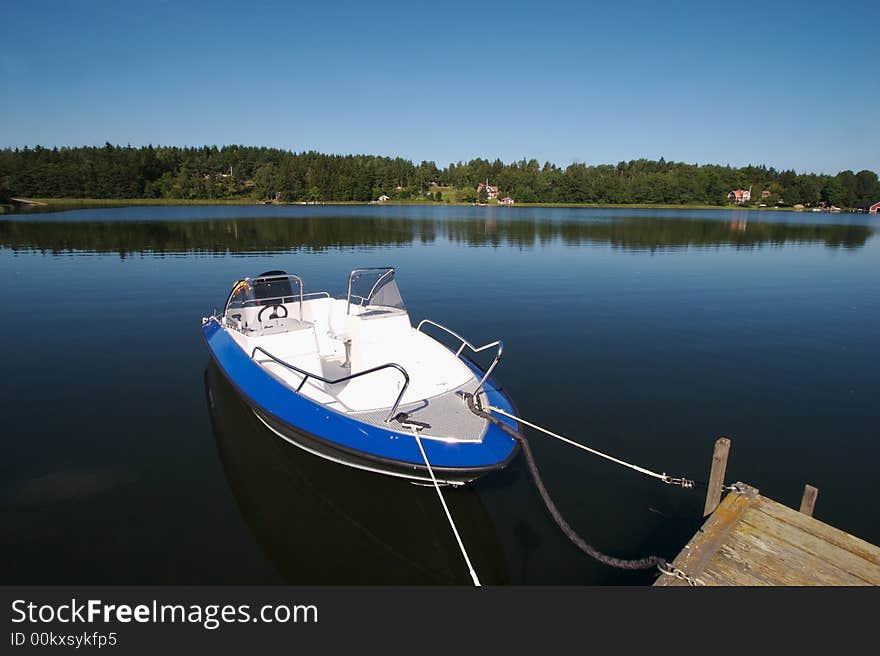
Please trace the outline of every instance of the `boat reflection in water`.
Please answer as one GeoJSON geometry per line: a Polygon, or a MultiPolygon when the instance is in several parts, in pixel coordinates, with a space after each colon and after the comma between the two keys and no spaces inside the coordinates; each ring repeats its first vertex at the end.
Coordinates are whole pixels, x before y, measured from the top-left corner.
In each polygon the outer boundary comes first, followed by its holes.
{"type": "MultiPolygon", "coordinates": [[[[262,425],[212,361],[205,371],[206,392],[217,448],[228,480],[243,517],[265,554],[290,584],[470,584],[470,578],[433,488],[341,466],[290,446],[262,425]]],[[[506,562],[491,520],[475,491],[466,488],[443,490],[474,566],[483,583],[508,583],[506,562]]]]}

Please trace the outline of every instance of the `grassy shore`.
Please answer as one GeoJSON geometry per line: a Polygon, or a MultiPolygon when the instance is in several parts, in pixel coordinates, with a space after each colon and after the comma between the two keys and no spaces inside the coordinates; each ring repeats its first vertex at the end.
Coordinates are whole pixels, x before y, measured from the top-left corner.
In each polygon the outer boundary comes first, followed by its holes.
{"type": "MultiPolygon", "coordinates": [[[[44,210],[57,210],[83,208],[108,208],[132,206],[200,206],[223,205],[260,205],[264,202],[251,198],[221,199],[176,199],[158,198],[102,199],[72,198],[42,198],[32,200],[44,204],[44,210]]],[[[624,204],[592,203],[516,203],[515,207],[556,208],[636,209],[720,210],[796,211],[790,207],[746,207],[731,205],[681,204],[656,204],[646,203],[624,204]]],[[[330,201],[316,203],[320,205],[377,205],[456,206],[463,207],[472,206],[472,203],[444,201],[430,201],[423,199],[398,199],[381,203],[352,201],[330,201]]],[[[270,205],[305,205],[303,202],[279,203],[270,205]]],[[[0,213],[12,211],[12,207],[0,206],[0,213]]],[[[487,207],[505,207],[493,202],[485,205],[487,207]]]]}
{"type": "Polygon", "coordinates": [[[155,198],[102,199],[74,198],[38,198],[36,199],[28,199],[50,206],[59,206],[108,207],[120,207],[136,205],[145,206],[174,206],[197,205],[246,205],[255,204],[259,201],[247,198],[231,199],[177,199],[155,198]]]}
{"type": "Polygon", "coordinates": [[[550,207],[573,208],[601,208],[642,209],[679,209],[702,210],[765,210],[790,211],[794,208],[786,207],[746,207],[735,205],[682,204],[644,203],[620,203],[616,204],[598,203],[516,203],[515,206],[522,207],[550,207]]]}

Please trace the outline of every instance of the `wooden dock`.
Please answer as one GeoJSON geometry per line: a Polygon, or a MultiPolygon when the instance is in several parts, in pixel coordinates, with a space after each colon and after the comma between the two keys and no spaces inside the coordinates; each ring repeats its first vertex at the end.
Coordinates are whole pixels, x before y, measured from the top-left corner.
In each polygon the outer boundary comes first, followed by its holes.
{"type": "MultiPolygon", "coordinates": [[[[802,506],[805,512],[799,512],[760,495],[757,489],[738,482],[738,491],[731,491],[709,517],[695,537],[687,544],[672,564],[696,581],[697,585],[725,586],[799,586],[880,585],[880,548],[809,516],[816,498],[816,490],[808,485],[802,506]]],[[[654,584],[659,586],[688,585],[687,581],[664,573],[654,584]]]]}

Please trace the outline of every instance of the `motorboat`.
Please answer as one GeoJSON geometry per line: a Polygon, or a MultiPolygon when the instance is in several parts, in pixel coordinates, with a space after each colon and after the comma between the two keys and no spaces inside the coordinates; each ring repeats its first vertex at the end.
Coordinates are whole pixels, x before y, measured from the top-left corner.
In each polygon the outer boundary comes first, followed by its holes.
{"type": "MultiPolygon", "coordinates": [[[[280,438],[312,454],[348,466],[415,481],[460,485],[508,465],[517,452],[517,441],[495,423],[471,411],[465,397],[470,393],[480,406],[515,414],[510,398],[491,376],[504,352],[501,339],[477,347],[446,326],[425,318],[414,327],[404,303],[393,267],[356,268],[348,276],[345,296],[334,297],[327,291],[306,292],[301,277],[278,269],[235,281],[223,308],[202,319],[202,333],[215,363],[261,422],[280,438]],[[480,354],[488,354],[492,361],[484,369],[474,360],[480,354]]],[[[519,431],[516,420],[493,413],[504,424],[519,431]]]]}

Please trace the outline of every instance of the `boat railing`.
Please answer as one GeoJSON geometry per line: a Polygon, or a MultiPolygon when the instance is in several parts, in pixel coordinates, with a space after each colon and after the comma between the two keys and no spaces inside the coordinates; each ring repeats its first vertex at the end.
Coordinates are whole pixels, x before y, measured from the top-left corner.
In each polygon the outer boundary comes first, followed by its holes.
{"type": "Polygon", "coordinates": [[[385,421],[387,423],[396,416],[397,410],[410,383],[410,378],[407,372],[401,365],[394,363],[387,363],[334,380],[329,379],[314,373],[302,369],[285,361],[270,353],[258,345],[252,350],[251,359],[253,359],[258,350],[275,362],[304,376],[296,389],[298,394],[309,378],[313,378],[327,384],[332,385],[344,382],[382,370],[389,369],[395,369],[403,375],[404,383],[385,421]]]}
{"type": "MultiPolygon", "coordinates": [[[[287,302],[286,299],[295,298],[296,294],[283,296],[269,297],[258,299],[249,299],[242,302],[242,307],[247,307],[257,305],[265,305],[269,302],[276,301],[287,302]]],[[[313,292],[301,294],[300,302],[314,298],[322,297],[330,299],[332,298],[331,294],[326,291],[313,292]]],[[[220,314],[219,309],[214,305],[213,315],[221,324],[224,315],[220,314]]],[[[303,313],[301,305],[300,308],[300,319],[302,322],[303,313]]],[[[229,303],[227,303],[225,313],[228,313],[229,307],[229,303]]],[[[234,327],[233,323],[228,323],[227,326],[234,327]]]]}
{"type": "Polygon", "coordinates": [[[423,325],[428,324],[437,327],[460,341],[459,349],[455,353],[456,357],[460,357],[465,348],[469,348],[472,353],[478,353],[497,346],[497,351],[494,359],[482,378],[474,391],[474,395],[480,394],[479,393],[502,357],[503,351],[503,341],[499,339],[479,347],[477,347],[461,336],[447,327],[429,319],[423,319],[418,325],[416,330],[421,331],[423,325]]]}
{"type": "MultiPolygon", "coordinates": [[[[270,301],[279,301],[286,302],[285,299],[296,298],[297,294],[293,294],[291,295],[285,295],[270,297],[265,297],[257,299],[248,299],[241,304],[245,306],[252,305],[265,305],[270,301]]],[[[299,295],[301,304],[306,299],[313,297],[321,297],[332,298],[329,292],[325,291],[318,292],[304,293],[299,295]]],[[[302,316],[302,311],[300,313],[302,316]]]]}

